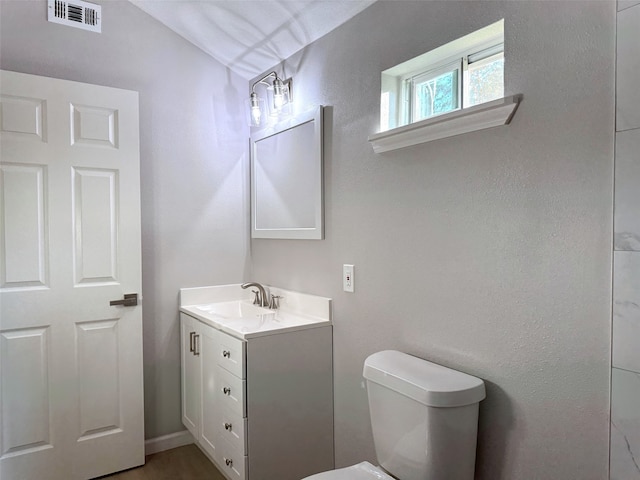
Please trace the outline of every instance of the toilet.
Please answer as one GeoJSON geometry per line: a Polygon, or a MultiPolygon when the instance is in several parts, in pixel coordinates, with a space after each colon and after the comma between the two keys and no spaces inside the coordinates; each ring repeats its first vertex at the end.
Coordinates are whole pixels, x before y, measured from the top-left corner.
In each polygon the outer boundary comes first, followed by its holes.
{"type": "Polygon", "coordinates": [[[485,387],[482,379],[396,351],[388,350],[372,354],[365,361],[363,375],[366,381],[372,429],[378,466],[365,462],[348,467],[308,476],[305,480],[474,480],[479,402],[485,398],[485,387]]]}

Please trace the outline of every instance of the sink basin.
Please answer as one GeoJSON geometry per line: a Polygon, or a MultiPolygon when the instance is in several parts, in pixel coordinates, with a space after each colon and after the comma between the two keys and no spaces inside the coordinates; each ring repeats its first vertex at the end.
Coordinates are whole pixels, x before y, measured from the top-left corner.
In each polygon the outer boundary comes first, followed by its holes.
{"type": "Polygon", "coordinates": [[[181,307],[182,311],[192,314],[215,327],[240,338],[248,338],[279,330],[298,329],[321,323],[329,323],[328,320],[298,313],[284,312],[280,310],[272,310],[254,305],[247,300],[220,302],[181,307]]]}
{"type": "Polygon", "coordinates": [[[275,311],[255,305],[247,301],[230,301],[228,302],[221,302],[203,305],[199,305],[194,307],[210,315],[227,319],[253,318],[266,315],[274,315],[275,311]]]}
{"type": "Polygon", "coordinates": [[[271,287],[271,293],[281,297],[280,309],[273,310],[253,304],[248,293],[240,288],[239,284],[181,289],[181,302],[180,311],[189,315],[219,330],[241,339],[271,335],[278,332],[300,330],[331,325],[330,299],[271,287]]]}

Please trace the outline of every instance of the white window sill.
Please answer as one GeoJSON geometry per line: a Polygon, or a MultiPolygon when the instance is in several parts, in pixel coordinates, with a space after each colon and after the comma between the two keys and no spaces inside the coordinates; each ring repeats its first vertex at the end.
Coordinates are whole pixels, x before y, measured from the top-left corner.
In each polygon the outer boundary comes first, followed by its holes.
{"type": "Polygon", "coordinates": [[[372,146],[375,153],[382,153],[418,144],[497,126],[509,124],[521,100],[521,95],[513,95],[511,96],[442,115],[386,131],[370,135],[368,139],[372,146]]]}

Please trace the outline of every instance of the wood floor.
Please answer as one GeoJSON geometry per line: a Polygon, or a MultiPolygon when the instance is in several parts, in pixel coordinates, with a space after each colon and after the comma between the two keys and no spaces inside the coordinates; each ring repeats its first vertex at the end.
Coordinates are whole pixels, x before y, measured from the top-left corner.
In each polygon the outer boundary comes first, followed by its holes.
{"type": "Polygon", "coordinates": [[[146,456],[146,465],[108,476],[102,477],[100,480],[226,480],[224,476],[220,473],[202,452],[194,445],[189,445],[146,456]]]}

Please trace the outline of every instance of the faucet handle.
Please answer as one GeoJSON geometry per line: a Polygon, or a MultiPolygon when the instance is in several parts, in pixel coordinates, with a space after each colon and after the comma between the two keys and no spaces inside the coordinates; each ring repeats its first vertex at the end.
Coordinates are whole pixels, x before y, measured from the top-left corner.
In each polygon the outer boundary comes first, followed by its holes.
{"type": "Polygon", "coordinates": [[[255,294],[253,304],[256,305],[260,305],[260,292],[257,290],[250,290],[255,294]]]}
{"type": "Polygon", "coordinates": [[[269,308],[275,310],[279,308],[279,299],[283,298],[282,296],[276,295],[271,295],[269,304],[269,308]]]}

